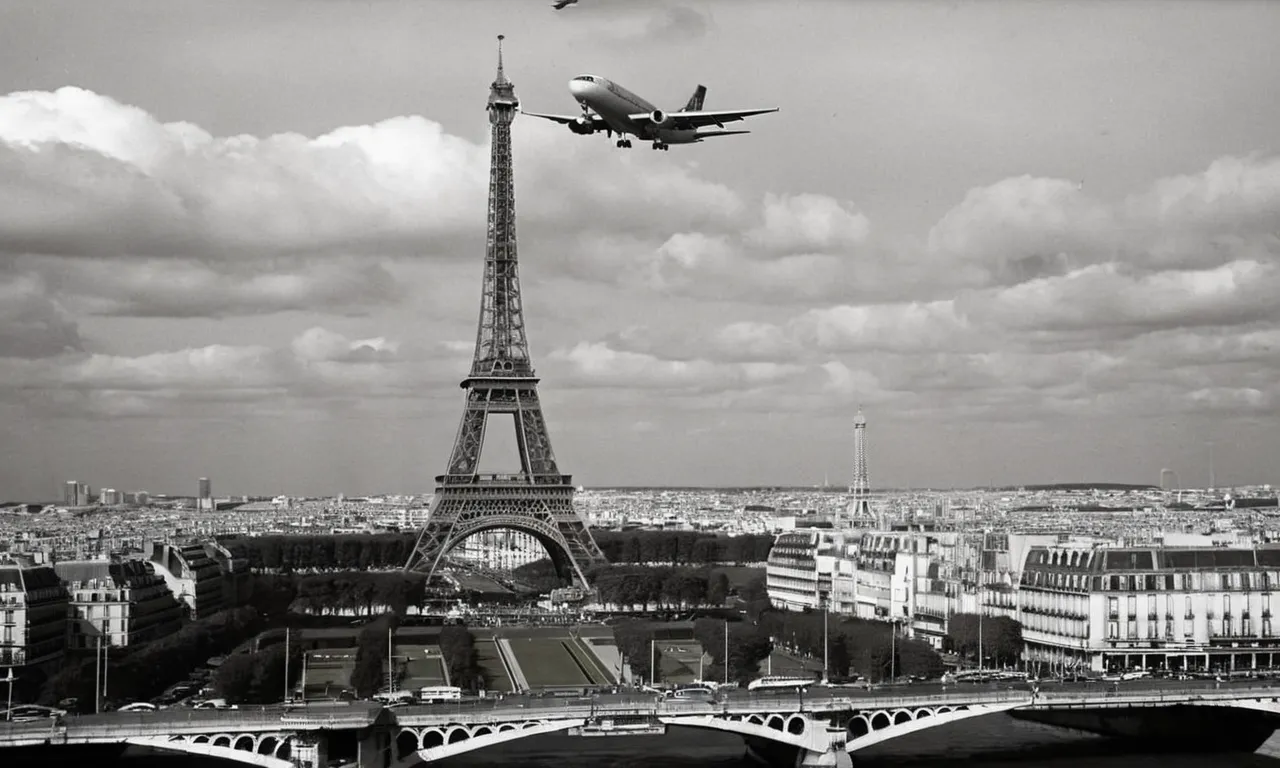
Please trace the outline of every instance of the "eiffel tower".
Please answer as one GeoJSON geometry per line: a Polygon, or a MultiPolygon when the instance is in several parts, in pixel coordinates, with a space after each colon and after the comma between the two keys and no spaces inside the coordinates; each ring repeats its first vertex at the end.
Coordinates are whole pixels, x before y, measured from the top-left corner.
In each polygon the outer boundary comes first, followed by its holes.
{"type": "Polygon", "coordinates": [[[491,125],[491,164],[486,255],[478,333],[470,373],[460,384],[467,391],[466,405],[445,474],[436,477],[436,489],[428,518],[405,569],[433,575],[451,550],[473,534],[496,529],[516,530],[534,536],[548,552],[559,577],[589,590],[584,568],[606,561],[583,519],[574,509],[572,477],[558,470],[540,403],[526,336],[518,271],[510,127],[519,106],[513,87],[504,74],[499,36],[497,79],[492,83],[487,108],[491,125]],[[519,474],[483,475],[476,472],[490,414],[513,414],[521,468],[519,474]]]}
{"type": "Polygon", "coordinates": [[[860,407],[854,421],[854,462],[853,477],[849,489],[851,497],[846,509],[848,527],[864,527],[876,524],[876,516],[871,510],[869,502],[870,491],[866,452],[866,419],[860,407]]]}

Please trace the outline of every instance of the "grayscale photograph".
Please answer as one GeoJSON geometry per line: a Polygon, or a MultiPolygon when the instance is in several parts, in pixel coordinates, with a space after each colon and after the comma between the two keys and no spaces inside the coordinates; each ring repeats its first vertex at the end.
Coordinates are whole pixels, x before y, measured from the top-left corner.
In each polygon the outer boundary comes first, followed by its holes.
{"type": "Polygon", "coordinates": [[[0,766],[24,768],[1280,768],[1280,627],[1271,620],[1280,558],[1280,2],[1241,0],[0,0],[0,766]]]}

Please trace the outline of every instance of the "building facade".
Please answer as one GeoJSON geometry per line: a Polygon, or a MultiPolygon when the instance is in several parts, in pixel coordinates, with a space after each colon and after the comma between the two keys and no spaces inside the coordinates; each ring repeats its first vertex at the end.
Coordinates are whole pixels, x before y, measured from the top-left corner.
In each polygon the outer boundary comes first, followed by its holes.
{"type": "Polygon", "coordinates": [[[226,605],[223,568],[220,563],[209,554],[203,545],[193,544],[179,546],[149,541],[144,546],[144,557],[164,580],[173,596],[186,607],[187,615],[192,619],[202,618],[222,610],[226,605]]]}
{"type": "Polygon", "coordinates": [[[53,568],[46,565],[35,565],[22,557],[0,561],[0,667],[30,667],[50,670],[57,667],[65,651],[69,601],[68,594],[53,568]]]}
{"type": "Polygon", "coordinates": [[[1273,667],[1280,663],[1280,636],[1273,625],[1273,591],[1280,583],[1280,547],[1266,546],[1243,548],[1097,548],[1043,547],[1031,549],[1021,585],[1023,630],[1029,659],[1074,662],[1093,670],[1156,669],[1226,673],[1273,667]]]}
{"type": "Polygon", "coordinates": [[[891,530],[854,532],[812,531],[781,534],[769,559],[766,583],[774,606],[791,610],[813,609],[825,604],[836,613],[897,624],[905,634],[942,649],[951,616],[962,613],[1009,617],[1022,625],[1025,663],[1041,671],[1111,672],[1132,669],[1227,673],[1280,667],[1280,627],[1273,625],[1273,610],[1280,607],[1272,592],[1280,585],[1280,545],[1236,546],[1122,546],[1114,540],[1066,535],[961,532],[904,525],[891,530]]]}
{"type": "Polygon", "coordinates": [[[114,561],[108,560],[58,562],[53,568],[70,593],[70,618],[67,644],[70,649],[83,649],[95,647],[99,640],[110,646],[123,647],[156,639],[175,632],[181,625],[184,611],[166,583],[149,562],[138,560],[114,561]]]}

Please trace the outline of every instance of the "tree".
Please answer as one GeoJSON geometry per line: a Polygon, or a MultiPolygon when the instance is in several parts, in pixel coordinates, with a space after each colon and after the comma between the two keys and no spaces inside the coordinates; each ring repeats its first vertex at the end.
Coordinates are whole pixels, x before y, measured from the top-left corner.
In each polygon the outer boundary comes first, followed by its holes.
{"type": "Polygon", "coordinates": [[[479,664],[474,634],[463,624],[447,625],[442,629],[438,642],[449,673],[449,678],[453,685],[466,690],[474,691],[487,687],[487,681],[479,664]]]}
{"type": "Polygon", "coordinates": [[[233,704],[248,703],[255,700],[257,692],[254,687],[256,658],[257,654],[242,653],[230,656],[218,667],[212,678],[212,687],[218,696],[233,704]]]}
{"type": "Polygon", "coordinates": [[[655,628],[651,625],[635,619],[628,619],[613,625],[613,632],[616,644],[620,654],[635,676],[651,682],[655,679],[654,670],[651,665],[651,654],[659,669],[661,665],[661,655],[654,642],[656,635],[655,628]]]}
{"type": "Polygon", "coordinates": [[[978,614],[963,613],[950,616],[946,638],[947,646],[963,657],[978,662],[979,642],[980,633],[983,663],[1001,667],[1016,664],[1021,658],[1023,649],[1022,628],[1021,623],[1006,616],[983,616],[980,621],[978,614]]]}
{"type": "Polygon", "coordinates": [[[744,622],[729,623],[723,620],[706,618],[695,621],[694,634],[704,652],[711,657],[711,667],[705,673],[709,679],[720,679],[724,677],[727,662],[729,679],[744,683],[749,682],[759,676],[759,664],[772,652],[772,643],[766,631],[757,625],[744,622]],[[726,627],[728,659],[726,663],[726,627]]]}
{"type": "Polygon", "coordinates": [[[727,575],[722,571],[716,571],[709,583],[706,598],[706,604],[717,607],[723,606],[728,596],[730,589],[730,583],[727,575]]]}
{"type": "Polygon", "coordinates": [[[768,600],[768,594],[765,576],[759,575],[754,577],[740,588],[738,592],[740,599],[747,603],[751,603],[755,601],[768,600]]]}
{"type": "Polygon", "coordinates": [[[394,629],[396,616],[388,614],[365,626],[357,636],[356,655],[349,682],[359,698],[370,698],[387,683],[388,643],[389,633],[394,629]]]}

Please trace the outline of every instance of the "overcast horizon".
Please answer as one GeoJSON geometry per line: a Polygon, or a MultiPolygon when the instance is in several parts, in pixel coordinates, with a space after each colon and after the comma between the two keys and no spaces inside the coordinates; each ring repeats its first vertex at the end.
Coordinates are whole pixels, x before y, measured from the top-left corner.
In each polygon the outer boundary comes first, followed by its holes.
{"type": "MultiPolygon", "coordinates": [[[[566,82],[582,72],[605,76],[669,110],[706,84],[706,109],[781,107],[740,125],[753,132],[653,153],[521,115],[513,127],[521,274],[530,347],[560,468],[586,487],[847,485],[853,458],[853,415],[866,411],[871,486],[927,488],[1094,482],[1158,484],[1166,467],[1188,488],[1273,483],[1280,444],[1280,98],[1273,46],[1280,35],[1280,4],[1261,2],[859,2],[736,0],[586,0],[557,13],[547,0],[318,0],[0,1],[0,499],[59,499],[63,482],[177,494],[209,476],[216,494],[430,493],[457,432],[479,305],[489,157],[485,102],[496,67],[495,35],[505,34],[506,71],[527,111],[576,114],[566,82]]],[[[516,470],[510,424],[492,423],[481,471],[516,470]]]]}

